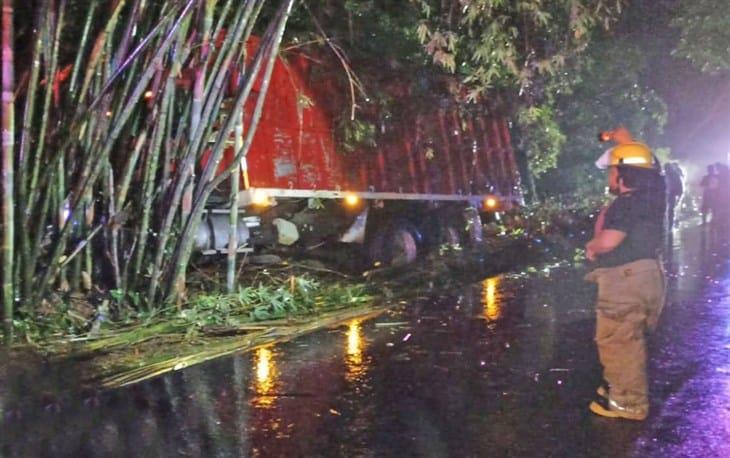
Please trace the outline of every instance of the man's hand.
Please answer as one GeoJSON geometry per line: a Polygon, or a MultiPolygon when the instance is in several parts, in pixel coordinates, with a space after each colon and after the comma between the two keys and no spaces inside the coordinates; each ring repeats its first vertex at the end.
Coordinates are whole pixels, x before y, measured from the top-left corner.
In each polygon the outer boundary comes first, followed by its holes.
{"type": "Polygon", "coordinates": [[[586,259],[591,262],[595,262],[597,260],[597,256],[595,252],[590,248],[586,245],[585,253],[586,259]]]}
{"type": "Polygon", "coordinates": [[[592,262],[596,260],[598,256],[611,252],[623,242],[627,234],[624,232],[612,229],[601,230],[599,234],[586,244],[585,250],[587,259],[592,262]]]}

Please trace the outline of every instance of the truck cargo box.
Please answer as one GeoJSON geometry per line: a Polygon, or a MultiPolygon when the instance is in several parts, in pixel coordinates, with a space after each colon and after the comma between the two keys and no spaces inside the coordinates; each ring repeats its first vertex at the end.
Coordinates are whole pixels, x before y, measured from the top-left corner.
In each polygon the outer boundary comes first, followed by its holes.
{"type": "MultiPolygon", "coordinates": [[[[461,110],[453,103],[442,100],[424,112],[400,106],[397,119],[391,119],[377,134],[377,146],[349,152],[338,150],[334,118],[348,101],[345,90],[323,77],[318,63],[302,53],[290,53],[276,62],[260,123],[247,157],[247,181],[252,188],[279,189],[278,195],[302,197],[316,190],[323,198],[329,195],[321,191],[360,193],[363,197],[451,200],[465,200],[491,194],[510,202],[521,202],[520,179],[511,144],[508,122],[505,117],[486,113],[485,109],[461,110]]],[[[245,117],[250,120],[252,107],[247,107],[245,117]]],[[[226,160],[230,162],[233,151],[227,151],[226,160]]]]}

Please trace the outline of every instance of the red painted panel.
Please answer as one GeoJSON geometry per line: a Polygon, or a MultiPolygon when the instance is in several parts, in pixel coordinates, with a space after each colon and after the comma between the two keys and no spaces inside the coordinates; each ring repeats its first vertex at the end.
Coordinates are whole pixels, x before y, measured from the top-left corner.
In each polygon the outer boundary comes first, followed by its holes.
{"type": "MultiPolygon", "coordinates": [[[[508,193],[519,178],[515,164],[506,121],[502,118],[472,113],[460,114],[455,106],[443,104],[426,112],[418,112],[405,107],[396,119],[378,139],[378,151],[357,151],[345,154],[336,150],[333,115],[341,109],[337,104],[346,103],[332,79],[324,78],[318,64],[301,54],[290,53],[276,62],[260,123],[247,158],[251,185],[255,187],[366,191],[371,188],[381,192],[414,192],[452,194],[459,189],[463,192],[485,193],[492,184],[497,192],[508,193]]],[[[249,126],[254,100],[245,107],[245,125],[249,126]]],[[[230,153],[224,161],[230,161],[230,153]]]]}

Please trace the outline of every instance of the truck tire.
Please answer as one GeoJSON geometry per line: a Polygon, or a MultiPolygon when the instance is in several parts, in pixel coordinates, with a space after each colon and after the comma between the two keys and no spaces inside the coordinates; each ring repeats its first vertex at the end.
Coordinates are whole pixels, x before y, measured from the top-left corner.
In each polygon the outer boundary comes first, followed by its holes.
{"type": "Polygon", "coordinates": [[[368,245],[368,253],[369,261],[373,264],[378,264],[386,266],[403,266],[411,263],[417,259],[418,251],[417,236],[411,224],[405,221],[393,221],[389,224],[383,225],[376,230],[368,245]]]}

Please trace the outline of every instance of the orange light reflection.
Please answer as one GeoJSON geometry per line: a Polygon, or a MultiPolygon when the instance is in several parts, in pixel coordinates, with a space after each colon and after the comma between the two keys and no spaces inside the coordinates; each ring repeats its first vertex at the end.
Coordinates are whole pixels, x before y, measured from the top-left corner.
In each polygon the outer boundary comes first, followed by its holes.
{"type": "Polygon", "coordinates": [[[500,276],[487,278],[483,281],[482,302],[484,309],[484,316],[490,321],[494,321],[500,318],[502,313],[501,305],[501,295],[498,290],[501,280],[500,276]]]}
{"type": "Polygon", "coordinates": [[[275,362],[273,358],[273,352],[267,348],[258,348],[255,353],[255,372],[256,376],[255,383],[255,390],[257,394],[256,405],[263,407],[271,407],[274,403],[277,397],[273,394],[277,373],[275,362]]]}
{"type": "Polygon", "coordinates": [[[361,324],[359,320],[354,320],[349,323],[348,330],[346,334],[347,339],[346,362],[347,371],[346,378],[348,382],[353,382],[359,379],[365,373],[365,368],[363,358],[363,344],[361,324]]]}

